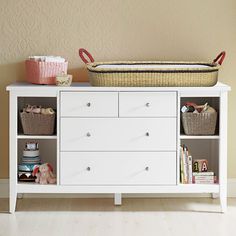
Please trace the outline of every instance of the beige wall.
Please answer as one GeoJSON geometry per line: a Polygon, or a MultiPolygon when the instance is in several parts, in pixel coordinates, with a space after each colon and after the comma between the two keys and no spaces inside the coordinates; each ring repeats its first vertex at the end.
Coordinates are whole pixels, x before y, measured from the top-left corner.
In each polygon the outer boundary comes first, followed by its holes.
{"type": "Polygon", "coordinates": [[[24,60],[27,56],[39,54],[60,55],[68,58],[70,71],[77,80],[83,80],[85,75],[78,70],[83,66],[77,55],[78,47],[85,47],[91,51],[96,60],[202,60],[211,61],[216,54],[223,49],[227,51],[227,57],[220,74],[220,80],[231,85],[233,90],[229,96],[229,177],[236,177],[235,139],[236,127],[236,98],[235,94],[236,82],[235,64],[236,60],[236,0],[178,0],[91,0],[8,0],[1,0],[0,29],[0,102],[1,106],[0,127],[0,178],[8,178],[8,96],[5,90],[6,85],[16,81],[24,81],[24,60]]]}

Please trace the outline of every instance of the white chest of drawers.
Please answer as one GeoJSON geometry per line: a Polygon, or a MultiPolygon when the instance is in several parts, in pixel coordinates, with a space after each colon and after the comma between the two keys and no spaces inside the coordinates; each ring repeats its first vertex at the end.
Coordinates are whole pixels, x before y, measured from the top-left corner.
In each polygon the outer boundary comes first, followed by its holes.
{"type": "Polygon", "coordinates": [[[17,193],[115,193],[117,204],[121,194],[136,193],[207,193],[220,193],[222,212],[226,210],[227,147],[227,92],[230,88],[226,85],[220,84],[209,88],[100,88],[76,83],[73,87],[63,88],[52,86],[40,86],[21,84],[9,85],[10,98],[10,211],[14,213],[17,193]],[[202,140],[208,146],[217,147],[218,153],[212,153],[206,148],[205,152],[209,156],[209,160],[213,167],[219,175],[219,184],[209,185],[179,184],[179,145],[186,141],[193,149],[196,155],[202,140]],[[17,181],[17,165],[19,161],[22,146],[26,140],[37,140],[43,144],[45,160],[53,164],[57,177],[57,185],[50,185],[27,184],[17,181]],[[180,118],[180,105],[189,99],[202,101],[209,100],[217,107],[220,112],[219,132],[213,136],[186,136],[181,133],[180,118]],[[49,136],[30,136],[22,135],[17,117],[18,111],[28,102],[51,106],[57,109],[57,127],[55,135],[49,136]],[[211,160],[216,154],[217,162],[211,160]]]}

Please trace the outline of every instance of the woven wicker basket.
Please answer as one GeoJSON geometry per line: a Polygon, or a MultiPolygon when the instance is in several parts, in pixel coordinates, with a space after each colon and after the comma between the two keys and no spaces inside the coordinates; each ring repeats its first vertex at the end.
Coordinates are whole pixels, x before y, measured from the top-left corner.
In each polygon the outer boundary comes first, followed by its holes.
{"type": "Polygon", "coordinates": [[[163,62],[159,61],[146,61],[134,62],[130,61],[118,62],[109,62],[95,63],[93,58],[89,52],[84,49],[80,49],[79,54],[82,60],[86,63],[88,71],[90,83],[94,86],[119,87],[149,87],[153,86],[172,87],[204,87],[213,86],[217,83],[218,77],[218,71],[225,57],[225,52],[220,53],[212,63],[206,62],[175,62],[167,61],[163,62]],[[83,54],[87,55],[91,62],[90,64],[86,59],[83,54]]]}
{"type": "Polygon", "coordinates": [[[217,118],[217,112],[211,113],[192,113],[188,112],[186,113],[182,113],[181,115],[183,128],[186,135],[214,135],[215,133],[217,118]]]}
{"type": "Polygon", "coordinates": [[[21,112],[20,115],[22,125],[23,129],[23,133],[29,135],[51,135],[54,133],[55,121],[55,114],[47,114],[49,115],[31,113],[21,112]]]}

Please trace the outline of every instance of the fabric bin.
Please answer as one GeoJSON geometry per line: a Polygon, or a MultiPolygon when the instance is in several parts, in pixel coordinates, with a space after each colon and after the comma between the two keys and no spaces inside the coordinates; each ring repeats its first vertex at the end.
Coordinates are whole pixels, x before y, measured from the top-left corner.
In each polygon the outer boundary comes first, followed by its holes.
{"type": "Polygon", "coordinates": [[[47,62],[30,60],[26,60],[25,62],[26,74],[26,78],[28,82],[35,84],[46,84],[44,85],[51,84],[56,84],[56,76],[63,73],[67,75],[68,62],[47,62]]]}
{"type": "Polygon", "coordinates": [[[185,135],[214,135],[215,133],[217,118],[217,112],[207,113],[195,113],[188,112],[184,113],[181,113],[182,123],[185,135]]]}
{"type": "Polygon", "coordinates": [[[39,114],[22,112],[21,111],[20,116],[23,129],[23,133],[27,135],[51,135],[54,133],[55,123],[55,114],[49,114],[45,115],[43,114],[39,114]]]}

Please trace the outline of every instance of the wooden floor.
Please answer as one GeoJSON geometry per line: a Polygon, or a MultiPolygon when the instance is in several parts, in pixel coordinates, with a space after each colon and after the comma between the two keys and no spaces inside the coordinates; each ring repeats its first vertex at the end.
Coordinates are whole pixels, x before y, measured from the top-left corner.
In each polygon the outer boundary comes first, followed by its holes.
{"type": "Polygon", "coordinates": [[[132,198],[123,199],[123,205],[119,207],[113,206],[113,199],[64,199],[44,199],[31,199],[28,198],[24,199],[19,199],[17,205],[17,212],[14,214],[5,213],[8,211],[8,199],[0,199],[0,236],[29,236],[45,235],[56,236],[64,235],[89,236],[107,236],[137,236],[141,235],[150,236],[176,236],[180,235],[197,236],[219,236],[232,236],[236,235],[236,199],[228,199],[228,212],[224,214],[216,212],[220,210],[219,201],[207,198],[174,198],[166,199],[162,198],[156,199],[130,199],[132,198]]]}

